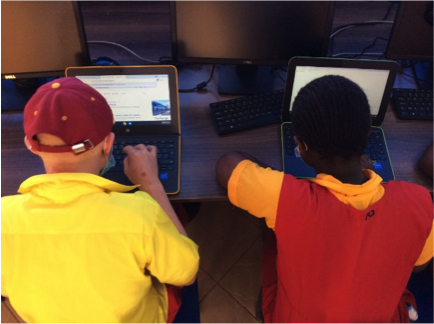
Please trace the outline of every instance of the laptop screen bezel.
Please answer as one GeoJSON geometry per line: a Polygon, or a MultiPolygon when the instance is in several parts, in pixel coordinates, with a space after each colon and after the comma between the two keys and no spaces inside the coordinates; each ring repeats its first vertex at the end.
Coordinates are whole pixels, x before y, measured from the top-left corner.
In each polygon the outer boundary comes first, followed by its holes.
{"type": "Polygon", "coordinates": [[[383,95],[377,115],[372,117],[372,126],[380,127],[385,116],[398,69],[398,65],[395,61],[377,60],[378,61],[370,60],[342,59],[330,58],[295,57],[289,60],[282,109],[282,122],[291,122],[291,117],[290,106],[292,93],[293,83],[297,66],[327,67],[342,68],[368,69],[383,70],[389,71],[388,77],[383,95]]]}
{"type": "Polygon", "coordinates": [[[107,66],[85,67],[70,67],[66,69],[65,74],[68,77],[87,76],[110,75],[168,75],[169,85],[169,91],[171,110],[171,123],[166,125],[165,124],[153,125],[138,125],[133,123],[132,125],[126,125],[122,122],[116,122],[113,127],[113,132],[117,135],[129,135],[154,134],[158,135],[163,134],[180,134],[180,118],[178,90],[178,79],[176,67],[168,65],[160,66],[107,66]]]}

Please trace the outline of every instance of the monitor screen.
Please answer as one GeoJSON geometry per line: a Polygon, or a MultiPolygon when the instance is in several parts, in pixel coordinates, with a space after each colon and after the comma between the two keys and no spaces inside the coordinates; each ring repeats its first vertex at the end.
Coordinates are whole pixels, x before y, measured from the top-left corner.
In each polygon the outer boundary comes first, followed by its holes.
{"type": "MultiPolygon", "coordinates": [[[[282,65],[286,66],[290,58],[294,56],[326,56],[327,52],[334,8],[334,3],[325,1],[195,1],[173,1],[171,8],[172,47],[174,60],[179,62],[202,63],[212,63],[226,65],[263,66],[282,65]]],[[[238,74],[242,74],[243,69],[239,67],[228,79],[234,79],[238,74]]],[[[248,78],[255,77],[251,70],[244,74],[248,78]]],[[[223,71],[219,70],[220,76],[223,71]]]]}
{"type": "Polygon", "coordinates": [[[90,65],[90,60],[80,13],[77,1],[2,1],[1,6],[1,79],[14,79],[48,77],[63,76],[67,67],[76,66],[90,65]]]}
{"type": "Polygon", "coordinates": [[[386,52],[386,57],[389,59],[400,60],[433,61],[433,1],[401,1],[399,5],[389,40],[388,46],[386,52]]]}

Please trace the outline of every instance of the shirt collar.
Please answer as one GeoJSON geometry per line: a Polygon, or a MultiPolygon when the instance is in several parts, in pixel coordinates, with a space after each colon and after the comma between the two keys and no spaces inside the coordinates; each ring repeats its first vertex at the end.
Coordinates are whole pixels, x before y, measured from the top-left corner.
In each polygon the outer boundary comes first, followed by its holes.
{"type": "Polygon", "coordinates": [[[139,185],[128,186],[120,184],[90,173],[57,173],[53,174],[46,174],[33,176],[24,181],[19,188],[18,192],[23,194],[34,190],[35,188],[43,186],[48,187],[70,187],[76,185],[87,185],[95,190],[122,192],[127,192],[136,189],[139,185]]]}
{"type": "Polygon", "coordinates": [[[316,179],[311,179],[310,181],[327,188],[332,194],[342,202],[350,205],[357,209],[361,210],[365,209],[380,199],[384,194],[384,187],[380,185],[383,179],[372,170],[363,170],[364,174],[369,180],[361,185],[355,185],[343,183],[337,179],[330,175],[324,174],[318,174],[316,179]]]}

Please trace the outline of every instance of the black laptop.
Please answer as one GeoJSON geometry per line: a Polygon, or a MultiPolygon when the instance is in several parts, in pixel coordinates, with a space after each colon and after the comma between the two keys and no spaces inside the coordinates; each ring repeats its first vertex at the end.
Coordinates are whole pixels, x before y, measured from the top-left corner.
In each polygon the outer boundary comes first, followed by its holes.
{"type": "Polygon", "coordinates": [[[135,145],[141,143],[148,145],[155,145],[158,149],[157,154],[159,170],[159,176],[167,194],[177,194],[180,190],[180,149],[181,143],[180,118],[178,94],[177,71],[174,66],[99,66],[95,67],[71,67],[66,70],[66,76],[76,77],[93,87],[104,96],[112,109],[115,120],[113,131],[115,135],[115,141],[113,151],[116,161],[116,166],[110,169],[104,176],[109,179],[127,185],[131,184],[123,171],[123,161],[125,156],[121,149],[127,145],[135,145]]]}
{"type": "Polygon", "coordinates": [[[304,163],[300,157],[293,138],[291,118],[292,103],[301,88],[314,79],[327,75],[341,75],[355,82],[365,91],[370,105],[372,120],[372,125],[368,147],[365,153],[373,161],[374,171],[381,176],[384,182],[395,179],[383,131],[380,127],[384,119],[397,71],[398,65],[393,61],[381,61],[326,58],[294,57],[289,61],[282,112],[282,147],[284,172],[299,178],[316,178],[316,171],[304,163]]]}

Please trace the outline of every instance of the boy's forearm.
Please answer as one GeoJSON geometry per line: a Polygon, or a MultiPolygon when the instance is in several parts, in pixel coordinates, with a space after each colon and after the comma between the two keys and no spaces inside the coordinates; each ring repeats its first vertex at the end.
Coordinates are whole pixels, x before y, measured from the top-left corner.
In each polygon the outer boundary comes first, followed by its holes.
{"type": "Polygon", "coordinates": [[[260,166],[265,168],[269,166],[258,160],[252,156],[246,153],[242,152],[235,151],[224,155],[219,158],[216,164],[216,173],[218,182],[225,188],[227,188],[228,182],[233,171],[240,162],[246,159],[258,164],[260,166]]]}

